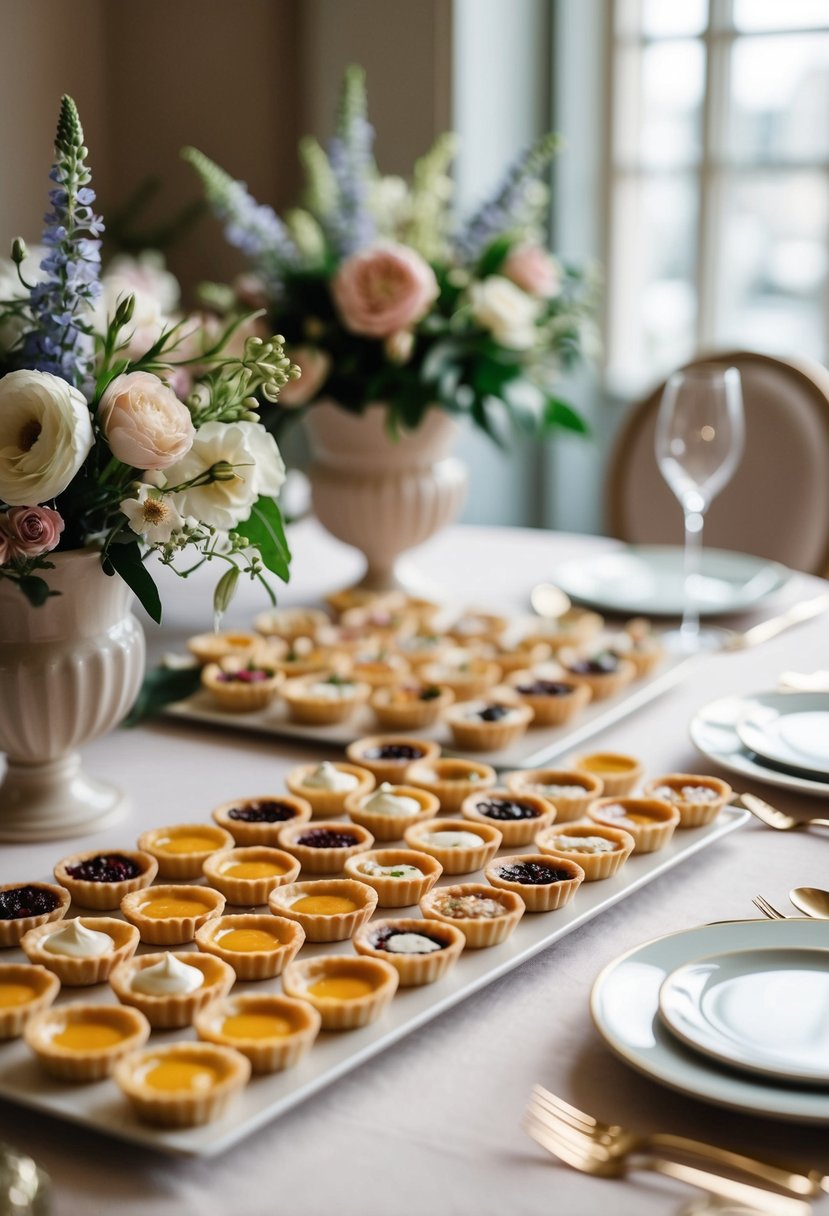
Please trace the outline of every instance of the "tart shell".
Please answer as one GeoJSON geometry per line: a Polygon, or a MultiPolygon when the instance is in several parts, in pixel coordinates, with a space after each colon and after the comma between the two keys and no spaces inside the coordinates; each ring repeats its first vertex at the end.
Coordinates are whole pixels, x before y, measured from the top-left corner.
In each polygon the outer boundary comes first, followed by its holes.
{"type": "Polygon", "coordinates": [[[395,686],[375,690],[369,702],[379,725],[383,730],[395,732],[421,730],[434,724],[442,712],[452,704],[455,696],[448,687],[441,687],[438,695],[426,701],[417,699],[400,703],[392,703],[390,699],[395,690],[395,686]]]}
{"type": "Polygon", "coordinates": [[[466,947],[472,949],[487,948],[501,943],[511,935],[524,913],[526,906],[522,898],[513,891],[499,889],[480,883],[463,883],[434,889],[422,899],[420,906],[424,918],[460,928],[466,940],[466,947]],[[504,915],[490,918],[479,917],[451,918],[436,909],[437,901],[447,896],[462,897],[467,895],[476,895],[489,899],[496,899],[504,908],[504,915]]]}
{"type": "Polygon", "coordinates": [[[600,779],[587,773],[570,770],[538,769],[536,770],[518,770],[506,774],[505,780],[508,791],[520,797],[528,793],[535,793],[550,803],[556,810],[556,825],[576,820],[584,816],[589,805],[603,793],[603,785],[600,779]],[[554,794],[544,794],[531,788],[536,785],[582,786],[582,795],[562,796],[554,794]]]}
{"type": "Polygon", "coordinates": [[[312,812],[310,803],[307,799],[291,795],[278,794],[236,799],[222,804],[213,810],[212,817],[217,825],[231,834],[237,846],[245,847],[256,846],[276,847],[279,833],[288,824],[307,822],[311,817],[312,812]],[[252,822],[231,818],[230,811],[238,809],[242,809],[248,804],[260,804],[269,802],[280,804],[290,809],[292,814],[284,819],[269,821],[252,822]]]}
{"type": "Polygon", "coordinates": [[[497,687],[490,691],[486,700],[491,699],[509,705],[510,715],[501,721],[490,722],[472,719],[468,716],[478,702],[474,701],[459,702],[452,706],[443,717],[452,734],[454,743],[462,751],[497,751],[508,747],[524,734],[533,719],[533,709],[527,704],[521,703],[512,689],[504,688],[505,697],[497,687]]]}
{"type": "Polygon", "coordinates": [[[347,858],[369,850],[375,841],[369,830],[357,824],[319,820],[310,825],[304,824],[285,827],[279,835],[280,847],[296,859],[306,873],[332,875],[342,873],[347,858]],[[347,834],[355,838],[355,844],[326,848],[300,843],[299,838],[309,831],[329,831],[347,834]]]}
{"type": "Polygon", "coordinates": [[[80,907],[104,911],[116,910],[125,896],[132,892],[138,891],[150,885],[158,873],[158,864],[155,858],[143,851],[115,849],[106,851],[98,849],[72,855],[61,860],[54,869],[55,880],[67,889],[73,901],[80,907]],[[130,859],[141,867],[141,872],[134,877],[116,882],[96,881],[72,877],[67,869],[88,860],[109,854],[116,854],[130,859]]]}
{"type": "Polygon", "coordinates": [[[507,685],[520,698],[520,702],[527,705],[533,710],[534,716],[532,722],[533,727],[550,727],[564,724],[586,707],[591,698],[591,691],[587,685],[578,683],[569,677],[557,678],[555,682],[570,686],[572,691],[563,695],[546,695],[542,693],[534,693],[522,692],[519,686],[533,682],[536,678],[532,671],[524,670],[515,672],[507,678],[507,685]]]}
{"type": "Polygon", "coordinates": [[[495,768],[482,763],[458,759],[441,758],[430,762],[413,762],[405,772],[404,779],[407,783],[434,793],[438,798],[443,812],[454,814],[460,812],[463,803],[470,793],[488,789],[496,785],[497,777],[495,768]]]}
{"type": "Polygon", "coordinates": [[[300,871],[300,862],[293,856],[279,849],[263,846],[251,846],[225,850],[209,856],[202,867],[210,886],[222,893],[229,905],[262,906],[267,904],[269,893],[274,887],[294,882],[300,871]],[[223,872],[223,867],[233,862],[240,863],[257,861],[282,866],[282,873],[253,879],[232,876],[223,872]]]}
{"type": "Polygon", "coordinates": [[[365,883],[352,879],[323,880],[296,883],[274,889],[269,898],[269,907],[274,916],[287,918],[296,922],[302,927],[309,942],[329,942],[345,940],[351,937],[357,928],[370,918],[379,902],[377,892],[365,883]],[[357,904],[355,910],[327,915],[293,909],[291,904],[306,896],[320,896],[324,895],[339,896],[350,900],[357,904]]]}
{"type": "Polygon", "coordinates": [[[435,858],[421,852],[401,848],[387,849],[372,850],[349,859],[346,863],[344,871],[346,875],[371,887],[378,893],[378,907],[408,907],[417,905],[419,901],[433,886],[444,870],[442,866],[435,858]],[[423,878],[398,879],[387,876],[366,874],[359,867],[369,859],[382,866],[411,865],[418,867],[423,874],[423,878]]]}
{"type": "Polygon", "coordinates": [[[717,795],[717,799],[702,803],[684,800],[671,801],[671,805],[676,807],[680,816],[679,828],[684,829],[700,827],[713,821],[733,795],[733,791],[730,785],[721,779],[707,776],[676,773],[671,773],[653,779],[644,786],[644,794],[654,797],[660,796],[655,792],[659,786],[668,786],[678,792],[684,786],[701,786],[714,791],[717,795]]]}
{"type": "Polygon", "coordinates": [[[48,1008],[55,1000],[60,990],[60,982],[56,975],[41,966],[28,964],[0,964],[0,984],[22,984],[32,987],[33,997],[24,1004],[0,1008],[0,1041],[19,1037],[30,1018],[48,1008]]]}
{"type": "Polygon", "coordinates": [[[555,825],[541,832],[536,838],[535,844],[540,853],[573,861],[583,869],[586,882],[606,880],[616,873],[634,850],[634,838],[626,831],[596,823],[567,825],[555,825]],[[563,835],[573,837],[599,836],[613,843],[616,847],[613,851],[591,854],[566,849],[555,844],[556,838],[563,835]]]}
{"type": "Polygon", "coordinates": [[[188,993],[156,995],[134,991],[131,986],[132,979],[139,972],[164,961],[168,952],[145,954],[122,963],[114,969],[110,978],[110,986],[121,1004],[141,1011],[153,1029],[173,1029],[190,1025],[196,1012],[212,1001],[227,996],[236,979],[236,974],[230,965],[212,954],[192,952],[171,952],[177,960],[201,971],[204,977],[203,986],[188,993]]]}
{"type": "MultiPolygon", "coordinates": [[[[314,772],[318,766],[314,764],[307,764],[294,769],[286,776],[285,783],[291,794],[310,804],[312,818],[322,818],[345,814],[345,799],[353,794],[365,794],[374,789],[376,782],[373,774],[365,767],[350,763],[335,762],[334,767],[357,778],[358,784],[347,790],[331,790],[306,786],[303,779],[314,772]]],[[[281,828],[288,826],[282,823],[281,828]]]]}
{"type": "Polygon", "coordinates": [[[445,874],[454,875],[468,874],[481,869],[490,861],[502,843],[502,834],[499,829],[486,822],[471,823],[468,819],[436,819],[423,824],[412,825],[404,834],[404,839],[408,847],[439,860],[445,874]],[[480,838],[480,846],[446,847],[430,843],[429,837],[434,831],[471,832],[480,838]]]}
{"type": "Polygon", "coordinates": [[[312,675],[286,680],[280,691],[287,706],[288,716],[291,721],[312,726],[334,725],[345,721],[368,699],[372,690],[368,683],[355,681],[348,697],[330,698],[315,696],[309,691],[313,684],[324,680],[332,672],[321,672],[312,675]]]}
{"type": "Polygon", "coordinates": [[[106,933],[113,941],[113,948],[103,955],[95,957],[74,957],[51,952],[45,948],[49,937],[60,930],[61,922],[41,925],[29,931],[21,941],[21,946],[31,962],[44,967],[55,975],[63,985],[70,987],[89,986],[105,982],[115,967],[135,954],[139,941],[138,929],[122,920],[111,917],[82,917],[77,918],[84,928],[106,933]]]}
{"type": "Polygon", "coordinates": [[[625,658],[619,660],[615,671],[596,673],[576,673],[565,665],[566,680],[586,685],[591,692],[592,700],[597,701],[608,699],[616,695],[636,678],[636,668],[629,659],[625,658]]]}
{"type": "Polygon", "coordinates": [[[133,1053],[118,1064],[114,1071],[114,1080],[133,1106],[139,1118],[151,1124],[167,1127],[185,1127],[201,1125],[218,1116],[249,1079],[252,1068],[247,1058],[233,1049],[203,1042],[178,1042],[133,1053]],[[164,1092],[153,1089],[142,1078],[150,1062],[166,1058],[183,1059],[205,1064],[222,1073],[221,1079],[205,1090],[164,1092]]]}
{"type": "Polygon", "coordinates": [[[78,1002],[51,1008],[35,1015],[27,1022],[24,1031],[25,1041],[46,1071],[59,1079],[76,1083],[96,1081],[111,1075],[120,1060],[147,1042],[150,1032],[150,1024],[140,1011],[117,1005],[78,1002]],[[104,1048],[80,1050],[67,1048],[54,1042],[54,1035],[60,1028],[84,1020],[102,1021],[116,1027],[124,1033],[124,1037],[116,1043],[104,1048]]]}
{"type": "Polygon", "coordinates": [[[182,944],[193,940],[196,930],[208,921],[222,914],[225,904],[225,897],[211,888],[198,886],[158,885],[152,889],[154,895],[172,897],[197,898],[205,903],[205,912],[157,919],[146,916],[141,910],[142,903],[147,899],[143,891],[132,892],[122,899],[121,910],[125,918],[137,927],[143,943],[164,946],[182,944]]]}
{"type": "Polygon", "coordinates": [[[604,796],[623,796],[631,793],[644,776],[644,766],[637,758],[625,754],[604,752],[585,754],[569,759],[569,766],[573,769],[593,776],[602,782],[604,796]],[[615,764],[620,767],[614,769],[615,764]]]}
{"type": "Polygon", "coordinates": [[[403,735],[376,735],[364,737],[353,742],[346,747],[346,754],[353,763],[361,766],[371,772],[378,783],[387,782],[398,785],[404,781],[404,775],[409,766],[415,763],[428,762],[440,756],[440,746],[429,740],[403,735]],[[416,760],[410,758],[396,759],[368,758],[365,753],[373,749],[384,746],[403,746],[415,749],[420,753],[416,760]]]}
{"type": "Polygon", "coordinates": [[[398,971],[400,987],[412,987],[430,984],[442,978],[457,961],[466,943],[465,935],[454,925],[442,924],[440,929],[431,928],[431,932],[445,940],[446,944],[440,950],[427,954],[395,954],[371,944],[379,928],[390,927],[412,933],[424,933],[430,930],[430,924],[422,918],[396,918],[387,920],[376,920],[362,926],[354,935],[353,944],[358,954],[388,962],[398,971]]]}
{"type": "Polygon", "coordinates": [[[680,821],[680,811],[667,802],[651,797],[610,797],[597,800],[588,810],[588,818],[603,826],[620,828],[634,839],[634,853],[648,853],[657,851],[667,845],[680,821]],[[654,816],[653,821],[644,823],[623,822],[605,814],[605,808],[611,805],[620,805],[634,812],[641,811],[654,816]]]}
{"type": "Polygon", "coordinates": [[[309,1002],[282,995],[270,994],[247,994],[233,996],[217,1002],[198,1012],[193,1021],[199,1040],[229,1047],[239,1052],[249,1060],[254,1074],[269,1074],[292,1067],[310,1049],[320,1030],[321,1016],[309,1002]],[[270,1039],[243,1038],[225,1033],[222,1029],[222,1020],[231,1015],[246,1013],[272,1014],[290,1020],[296,1027],[291,1034],[270,1039]]]}
{"type": "Polygon", "coordinates": [[[234,839],[230,832],[214,824],[178,824],[152,829],[143,833],[138,839],[138,848],[155,858],[158,868],[158,875],[161,879],[178,882],[200,878],[205,861],[215,852],[233,847],[234,839]],[[212,847],[185,853],[169,853],[156,843],[166,836],[184,835],[190,833],[210,838],[215,842],[212,847]]]}
{"type": "Polygon", "coordinates": [[[0,885],[0,893],[17,890],[23,887],[32,887],[45,890],[58,901],[55,907],[48,912],[37,915],[0,920],[0,948],[10,948],[18,945],[26,933],[40,925],[63,919],[70,905],[71,895],[64,885],[40,882],[23,883],[15,882],[0,885]]]}
{"type": "Polygon", "coordinates": [[[506,789],[492,789],[480,794],[474,794],[465,799],[461,808],[462,817],[474,823],[483,823],[495,826],[502,836],[502,845],[509,848],[531,843],[540,832],[556,819],[556,809],[552,802],[540,796],[527,793],[515,794],[506,789]],[[536,814],[533,818],[510,820],[493,818],[480,811],[478,806],[490,800],[515,801],[529,806],[536,814]]]}
{"type": "Polygon", "coordinates": [[[283,989],[289,995],[309,1002],[320,1013],[322,1029],[333,1031],[355,1029],[375,1021],[390,1003],[399,985],[398,971],[389,963],[380,959],[339,955],[319,955],[313,958],[292,962],[283,975],[283,989]],[[309,985],[326,976],[368,977],[375,986],[372,992],[358,998],[346,1001],[317,996],[309,992],[309,985]]]}
{"type": "Polygon", "coordinates": [[[559,909],[571,901],[585,877],[585,872],[579,864],[566,858],[555,857],[557,867],[566,870],[571,877],[565,879],[538,885],[520,883],[503,878],[499,873],[500,868],[509,864],[532,863],[550,866],[553,860],[549,855],[537,854],[524,854],[497,858],[490,863],[484,870],[487,881],[495,888],[513,892],[521,898],[529,912],[547,912],[559,909]]]}
{"type": "Polygon", "coordinates": [[[406,815],[390,815],[371,811],[371,809],[361,805],[369,795],[352,795],[346,799],[345,808],[353,822],[367,829],[377,841],[399,841],[403,836],[405,829],[414,824],[435,818],[440,811],[440,802],[435,795],[417,787],[404,785],[394,785],[391,791],[392,795],[412,798],[419,803],[420,809],[417,813],[406,815]]]}
{"type": "Polygon", "coordinates": [[[255,682],[229,681],[221,679],[222,675],[238,667],[239,660],[231,659],[216,663],[209,663],[202,668],[201,683],[222,710],[233,713],[243,713],[259,711],[265,708],[274,700],[285,677],[282,672],[274,670],[267,678],[255,682]]]}
{"type": "Polygon", "coordinates": [[[280,974],[284,968],[298,953],[306,938],[305,931],[298,921],[282,916],[267,914],[240,914],[219,917],[208,922],[196,931],[195,940],[198,950],[215,956],[232,967],[239,981],[259,981],[272,978],[280,974]],[[241,951],[224,948],[218,936],[222,930],[235,930],[255,929],[263,930],[274,937],[278,943],[273,949],[252,951],[241,951]]]}

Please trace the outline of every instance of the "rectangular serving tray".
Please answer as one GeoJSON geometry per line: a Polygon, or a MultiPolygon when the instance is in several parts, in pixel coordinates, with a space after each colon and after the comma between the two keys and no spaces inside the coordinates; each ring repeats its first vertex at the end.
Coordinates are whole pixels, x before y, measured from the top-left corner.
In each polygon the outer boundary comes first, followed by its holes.
{"type": "MultiPolygon", "coordinates": [[[[155,1129],[139,1122],[111,1080],[76,1086],[53,1081],[43,1072],[21,1039],[0,1044],[0,1097],[108,1135],[170,1153],[206,1157],[221,1153],[384,1049],[549,946],[653,880],[734,831],[750,818],[747,812],[727,807],[710,826],[676,833],[665,849],[653,854],[633,855],[613,879],[583,884],[570,904],[555,912],[525,915],[510,938],[498,947],[464,952],[451,972],[435,985],[399,990],[379,1022],[355,1031],[323,1034],[295,1069],[253,1079],[223,1118],[199,1128],[176,1130],[155,1129]]],[[[110,1003],[115,1000],[107,985],[91,989],[63,991],[57,1003],[81,999],[110,1003]]],[[[352,953],[351,942],[303,946],[300,958],[322,953],[352,953]]],[[[280,991],[279,979],[236,985],[233,993],[280,991]]],[[[192,1029],[159,1034],[151,1040],[165,1043],[194,1037],[192,1029]]],[[[419,915],[417,909],[377,909],[376,917],[419,915]]],[[[483,879],[476,874],[457,879],[442,877],[438,885],[483,879]]],[[[21,951],[5,951],[4,962],[26,961],[21,951]]]]}

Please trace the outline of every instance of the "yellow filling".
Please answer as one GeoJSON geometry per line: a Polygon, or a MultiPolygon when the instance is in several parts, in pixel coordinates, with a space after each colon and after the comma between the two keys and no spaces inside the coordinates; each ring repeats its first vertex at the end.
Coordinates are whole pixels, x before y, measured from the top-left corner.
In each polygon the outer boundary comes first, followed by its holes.
{"type": "Polygon", "coordinates": [[[216,838],[205,833],[191,832],[193,833],[179,833],[156,837],[153,842],[153,847],[165,853],[177,855],[184,854],[209,852],[219,847],[216,838]]]}
{"type": "Polygon", "coordinates": [[[341,1000],[354,1000],[371,994],[374,990],[374,985],[369,981],[363,978],[347,976],[330,976],[319,979],[308,987],[308,991],[313,995],[322,998],[341,1000]]]}
{"type": "Polygon", "coordinates": [[[83,1051],[104,1049],[116,1045],[127,1036],[123,1029],[107,1022],[90,1020],[71,1023],[53,1037],[52,1042],[56,1045],[71,1050],[83,1051]]]}
{"type": "Polygon", "coordinates": [[[304,896],[291,905],[291,910],[319,915],[335,915],[357,911],[359,906],[355,901],[344,897],[328,895],[319,895],[317,896],[304,896]]]}
{"type": "Polygon", "coordinates": [[[162,919],[172,917],[187,917],[203,915],[211,909],[204,901],[195,898],[158,896],[142,904],[140,910],[143,915],[151,919],[162,919]]]}
{"type": "Polygon", "coordinates": [[[634,762],[625,758],[606,755],[599,755],[586,758],[580,763],[582,768],[599,773],[619,773],[628,772],[635,767],[634,762]]]}
{"type": "Polygon", "coordinates": [[[229,1015],[221,1024],[221,1031],[225,1036],[241,1039],[259,1039],[263,1040],[286,1037],[294,1033],[297,1027],[287,1018],[272,1014],[252,1013],[229,1015]]]}
{"type": "Polygon", "coordinates": [[[263,930],[255,929],[235,929],[219,935],[214,939],[224,949],[236,952],[246,952],[269,951],[279,947],[280,942],[271,934],[263,930]]]}
{"type": "Polygon", "coordinates": [[[172,1058],[154,1061],[145,1073],[143,1079],[148,1086],[163,1092],[181,1091],[194,1092],[204,1091],[215,1085],[221,1078],[219,1071],[206,1063],[172,1058]]]}
{"type": "Polygon", "coordinates": [[[286,867],[269,861],[233,862],[222,869],[222,874],[232,878],[253,880],[283,875],[286,871],[286,867]]]}
{"type": "Polygon", "coordinates": [[[8,1008],[20,1006],[28,1003],[37,997],[37,990],[28,984],[12,982],[5,982],[0,985],[0,1008],[8,1008]]]}

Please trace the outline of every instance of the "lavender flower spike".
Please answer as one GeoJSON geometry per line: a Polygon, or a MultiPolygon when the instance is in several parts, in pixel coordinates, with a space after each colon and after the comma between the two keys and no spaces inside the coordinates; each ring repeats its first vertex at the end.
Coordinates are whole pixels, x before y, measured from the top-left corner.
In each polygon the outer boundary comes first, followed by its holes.
{"type": "Polygon", "coordinates": [[[328,159],[337,190],[337,206],[325,218],[326,235],[333,250],[341,259],[371,244],[376,234],[376,225],[368,207],[368,185],[377,172],[373,156],[374,129],[368,121],[364,71],[353,64],[346,70],[338,116],[337,133],[328,143],[328,159]]]}

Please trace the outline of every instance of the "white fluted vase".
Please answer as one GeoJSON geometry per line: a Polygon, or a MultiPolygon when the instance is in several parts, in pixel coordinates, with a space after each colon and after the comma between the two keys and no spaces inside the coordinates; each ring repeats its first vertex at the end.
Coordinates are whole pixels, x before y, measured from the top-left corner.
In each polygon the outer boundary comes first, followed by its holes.
{"type": "Polygon", "coordinates": [[[142,628],[131,612],[132,594],[121,579],[104,575],[98,551],[82,550],[53,554],[55,569],[45,573],[51,588],[62,593],[33,608],[10,580],[0,580],[0,749],[6,753],[6,770],[0,789],[0,840],[30,841],[71,837],[104,828],[120,817],[127,805],[121,790],[84,773],[76,748],[106,733],[125,716],[138,694],[145,667],[145,642],[142,628]]]}
{"type": "Polygon", "coordinates": [[[417,430],[402,432],[397,440],[390,437],[386,428],[387,407],[372,403],[359,416],[328,402],[314,406],[306,415],[313,458],[309,472],[314,513],[330,533],[361,551],[366,559],[366,572],[358,586],[372,590],[424,590],[420,581],[399,561],[402,554],[432,537],[456,517],[464,501],[468,477],[464,465],[450,454],[458,433],[457,423],[438,408],[429,410],[417,430]]]}

